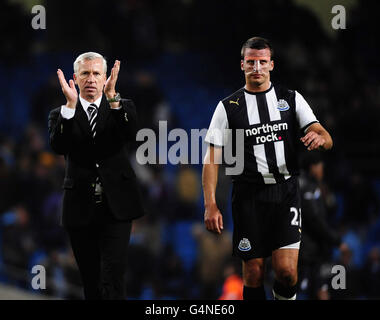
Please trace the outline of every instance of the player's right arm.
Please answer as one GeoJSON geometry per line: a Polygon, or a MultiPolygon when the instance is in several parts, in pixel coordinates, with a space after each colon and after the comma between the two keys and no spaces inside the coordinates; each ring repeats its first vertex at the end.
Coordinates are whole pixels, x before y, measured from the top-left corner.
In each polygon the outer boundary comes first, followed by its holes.
{"type": "Polygon", "coordinates": [[[203,165],[202,181],[204,196],[204,201],[205,209],[204,220],[206,228],[208,231],[220,234],[223,229],[223,220],[222,215],[217,206],[215,197],[217,182],[219,165],[222,161],[222,148],[226,143],[227,138],[225,135],[225,131],[228,127],[228,120],[225,108],[221,100],[215,109],[205,140],[208,146],[203,165]]]}
{"type": "Polygon", "coordinates": [[[217,206],[215,194],[216,192],[217,181],[218,175],[219,163],[221,163],[222,151],[222,147],[215,147],[209,144],[204,161],[202,176],[202,182],[204,197],[204,203],[205,207],[204,220],[207,231],[214,232],[220,234],[223,229],[223,219],[222,215],[217,206]]]}
{"type": "Polygon", "coordinates": [[[71,109],[75,109],[76,107],[78,96],[77,90],[76,90],[74,81],[71,78],[69,81],[69,85],[67,82],[61,69],[58,69],[57,72],[58,79],[61,86],[62,91],[65,96],[67,101],[66,106],[66,107],[71,109]]]}
{"type": "Polygon", "coordinates": [[[55,109],[50,112],[48,119],[49,141],[51,148],[58,154],[64,154],[68,153],[71,145],[70,141],[71,131],[72,124],[78,97],[74,82],[71,78],[69,81],[69,85],[67,82],[62,71],[58,68],[57,73],[58,79],[61,86],[62,91],[65,96],[66,100],[66,104],[60,108],[55,109]]]}

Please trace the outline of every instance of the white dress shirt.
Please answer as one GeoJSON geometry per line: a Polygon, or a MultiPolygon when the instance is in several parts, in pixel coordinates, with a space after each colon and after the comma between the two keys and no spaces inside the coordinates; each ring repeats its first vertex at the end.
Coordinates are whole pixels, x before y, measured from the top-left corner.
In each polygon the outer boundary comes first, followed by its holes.
{"type": "MultiPolygon", "coordinates": [[[[90,115],[88,114],[87,110],[90,105],[91,104],[95,104],[99,110],[99,107],[101,102],[102,96],[100,96],[97,100],[93,102],[89,102],[83,98],[79,95],[79,99],[84,110],[88,118],[89,119],[90,119],[90,115]]],[[[74,109],[66,107],[66,105],[62,105],[61,108],[61,114],[64,119],[70,119],[74,117],[76,108],[74,109]]],[[[117,110],[121,108],[121,104],[119,107],[120,108],[114,108],[117,110]]]]}

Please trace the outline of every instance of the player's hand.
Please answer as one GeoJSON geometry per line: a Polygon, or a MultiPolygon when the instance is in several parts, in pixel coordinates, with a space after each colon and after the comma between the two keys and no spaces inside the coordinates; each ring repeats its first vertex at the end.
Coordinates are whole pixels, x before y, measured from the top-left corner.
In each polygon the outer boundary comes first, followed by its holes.
{"type": "Polygon", "coordinates": [[[120,61],[118,60],[116,60],[112,69],[111,68],[111,73],[105,84],[104,88],[104,92],[107,98],[107,99],[111,99],[116,95],[116,91],[115,88],[118,75],[120,68],[120,61]]]}
{"type": "Polygon", "coordinates": [[[321,148],[323,148],[323,146],[326,142],[326,140],[319,134],[313,131],[309,131],[305,136],[300,139],[307,148],[309,151],[321,148]]]}
{"type": "Polygon", "coordinates": [[[206,228],[208,231],[216,233],[221,234],[221,233],[223,229],[223,218],[221,213],[217,207],[216,204],[210,206],[206,206],[204,216],[204,220],[206,228]]]}
{"type": "Polygon", "coordinates": [[[77,103],[78,95],[74,82],[71,78],[69,81],[69,84],[67,83],[63,73],[60,68],[57,71],[58,78],[63,92],[66,98],[67,102],[66,106],[70,108],[75,108],[77,103]]]}

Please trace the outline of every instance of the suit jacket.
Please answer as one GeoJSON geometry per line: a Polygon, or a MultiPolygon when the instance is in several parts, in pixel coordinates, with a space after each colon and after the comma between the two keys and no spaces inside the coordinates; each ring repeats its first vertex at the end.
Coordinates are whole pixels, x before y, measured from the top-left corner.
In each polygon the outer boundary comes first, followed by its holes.
{"type": "Polygon", "coordinates": [[[121,109],[113,111],[103,95],[97,116],[96,137],[92,137],[88,118],[78,98],[78,100],[74,117],[70,119],[65,119],[61,116],[60,107],[51,111],[48,118],[49,140],[52,149],[57,153],[65,156],[66,164],[65,176],[63,185],[64,191],[62,207],[62,214],[61,225],[68,227],[80,226],[88,224],[94,212],[94,196],[96,176],[100,177],[110,210],[116,219],[123,220],[130,220],[138,218],[145,214],[141,195],[135,174],[129,162],[127,149],[129,142],[135,141],[137,129],[137,117],[135,105],[131,100],[125,99],[121,100],[121,109]]]}

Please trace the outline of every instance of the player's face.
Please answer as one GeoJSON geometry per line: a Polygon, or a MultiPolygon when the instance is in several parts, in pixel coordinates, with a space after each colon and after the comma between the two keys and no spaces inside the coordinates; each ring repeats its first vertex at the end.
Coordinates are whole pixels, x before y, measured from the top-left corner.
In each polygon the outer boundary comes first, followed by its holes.
{"type": "Polygon", "coordinates": [[[259,87],[266,83],[269,83],[270,79],[270,71],[272,71],[274,66],[273,61],[271,58],[270,49],[267,48],[263,49],[256,49],[246,48],[244,54],[244,60],[241,60],[241,68],[245,74],[246,82],[255,87],[259,87]]]}
{"type": "Polygon", "coordinates": [[[74,74],[74,79],[79,88],[81,97],[89,101],[93,101],[99,98],[102,94],[103,89],[106,81],[106,75],[103,70],[103,62],[102,58],[97,58],[90,60],[85,60],[79,63],[77,73],[74,74]]]}

